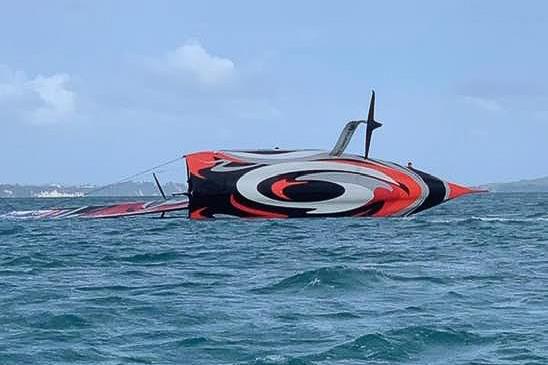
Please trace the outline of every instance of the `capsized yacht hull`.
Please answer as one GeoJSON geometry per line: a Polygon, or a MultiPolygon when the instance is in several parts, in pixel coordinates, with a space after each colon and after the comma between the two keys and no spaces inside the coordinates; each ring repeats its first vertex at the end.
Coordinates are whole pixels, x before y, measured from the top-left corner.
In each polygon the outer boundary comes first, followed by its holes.
{"type": "Polygon", "coordinates": [[[420,170],[401,166],[394,163],[347,154],[336,156],[320,150],[258,150],[252,151],[207,151],[186,155],[189,186],[189,217],[195,219],[225,216],[273,218],[332,217],[347,216],[351,217],[369,216],[376,217],[405,216],[422,211],[462,195],[478,191],[444,181],[420,170]]]}

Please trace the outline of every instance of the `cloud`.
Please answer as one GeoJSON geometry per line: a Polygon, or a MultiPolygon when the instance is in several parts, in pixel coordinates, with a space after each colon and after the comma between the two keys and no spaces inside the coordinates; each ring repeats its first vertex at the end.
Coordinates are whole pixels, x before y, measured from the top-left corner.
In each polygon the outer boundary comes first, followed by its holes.
{"type": "Polygon", "coordinates": [[[75,92],[69,88],[70,78],[68,74],[61,73],[48,76],[39,75],[30,80],[23,71],[19,70],[12,71],[6,66],[0,65],[0,113],[34,124],[49,124],[63,122],[67,121],[71,117],[75,111],[76,97],[75,92]]]}
{"type": "Polygon", "coordinates": [[[471,96],[466,96],[462,99],[467,103],[473,105],[481,109],[492,112],[498,112],[504,109],[502,105],[498,100],[494,99],[486,98],[471,96]]]}
{"type": "Polygon", "coordinates": [[[62,120],[73,113],[75,109],[75,93],[67,88],[70,81],[70,76],[66,74],[55,74],[49,77],[38,76],[33,80],[29,84],[32,91],[37,93],[44,104],[32,111],[32,120],[39,123],[45,122],[58,121],[62,120]]]}
{"type": "Polygon", "coordinates": [[[540,105],[545,105],[548,100],[548,89],[544,86],[533,80],[525,79],[508,79],[504,80],[469,80],[456,85],[455,90],[461,101],[474,106],[480,109],[490,112],[505,112],[518,111],[522,113],[527,112],[537,112],[540,105]]]}
{"type": "Polygon", "coordinates": [[[233,79],[236,72],[234,62],[228,58],[224,58],[210,54],[201,44],[195,41],[190,41],[172,51],[167,53],[164,57],[157,59],[154,63],[156,67],[160,71],[185,78],[190,77],[196,82],[202,86],[213,87],[225,84],[233,79]]]}
{"type": "Polygon", "coordinates": [[[542,96],[546,96],[547,92],[546,87],[533,80],[525,79],[486,80],[484,79],[475,79],[462,82],[455,87],[458,94],[491,99],[514,98],[530,98],[542,96]]]}

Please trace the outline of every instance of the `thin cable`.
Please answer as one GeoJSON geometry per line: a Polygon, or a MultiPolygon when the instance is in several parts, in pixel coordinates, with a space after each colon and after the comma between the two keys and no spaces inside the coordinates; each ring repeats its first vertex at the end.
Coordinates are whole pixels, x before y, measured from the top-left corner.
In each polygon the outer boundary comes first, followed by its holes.
{"type": "Polygon", "coordinates": [[[7,198],[2,198],[1,200],[3,204],[14,211],[18,210],[11,204],[9,203],[4,199],[9,199],[7,198]]]}
{"type": "MultiPolygon", "coordinates": [[[[175,162],[181,160],[181,156],[176,158],[137,173],[119,180],[110,184],[99,187],[91,190],[84,194],[83,197],[89,196],[89,195],[106,189],[112,186],[128,181],[137,177],[144,174],[149,173],[159,168],[166,166],[175,162]]],[[[57,202],[54,206],[46,205],[39,209],[44,209],[47,207],[54,208],[67,201],[73,198],[68,198],[57,202]]]]}

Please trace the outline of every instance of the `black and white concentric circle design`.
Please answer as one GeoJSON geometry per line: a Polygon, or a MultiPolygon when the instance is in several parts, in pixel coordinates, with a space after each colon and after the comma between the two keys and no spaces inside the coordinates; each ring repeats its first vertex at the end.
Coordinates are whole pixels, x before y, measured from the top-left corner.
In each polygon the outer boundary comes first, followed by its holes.
{"type": "MultiPolygon", "coordinates": [[[[238,180],[236,186],[238,193],[248,200],[265,206],[296,209],[306,209],[307,213],[312,215],[341,213],[357,209],[366,205],[373,199],[375,189],[380,188],[391,190],[398,183],[387,175],[372,168],[344,164],[328,161],[298,161],[260,166],[242,175],[238,180]],[[308,199],[304,198],[299,201],[290,201],[282,199],[277,199],[261,191],[260,186],[265,181],[276,181],[290,176],[295,182],[322,182],[338,186],[341,193],[334,197],[330,193],[325,193],[325,198],[312,201],[301,201],[308,199]]],[[[304,185],[301,195],[306,196],[306,185],[304,185]]],[[[308,195],[313,194],[309,190],[308,195]]]]}

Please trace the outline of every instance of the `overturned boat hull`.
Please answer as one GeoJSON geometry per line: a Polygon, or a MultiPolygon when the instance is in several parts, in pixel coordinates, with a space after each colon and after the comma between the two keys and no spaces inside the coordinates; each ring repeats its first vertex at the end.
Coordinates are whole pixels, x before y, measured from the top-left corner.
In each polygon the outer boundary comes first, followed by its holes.
{"type": "Polygon", "coordinates": [[[314,150],[283,151],[279,150],[261,150],[257,151],[207,151],[186,155],[189,187],[189,218],[198,219],[225,216],[275,218],[332,217],[350,216],[355,217],[369,216],[378,217],[411,215],[465,194],[477,191],[447,182],[419,170],[380,160],[366,159],[361,156],[345,154],[338,156],[322,151],[314,150]]]}

